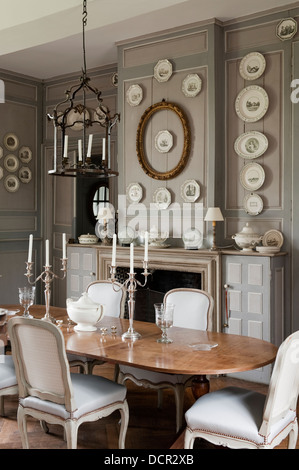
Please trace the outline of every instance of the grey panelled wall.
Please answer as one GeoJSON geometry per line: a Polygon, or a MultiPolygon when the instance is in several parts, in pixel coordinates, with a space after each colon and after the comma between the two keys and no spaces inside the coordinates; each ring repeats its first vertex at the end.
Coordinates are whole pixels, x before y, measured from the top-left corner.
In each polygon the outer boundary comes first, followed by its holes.
{"type": "MultiPolygon", "coordinates": [[[[41,172],[42,100],[42,87],[41,83],[32,79],[12,74],[2,71],[0,75],[5,84],[5,103],[0,104],[0,144],[1,148],[0,169],[1,174],[0,185],[0,303],[18,303],[18,287],[28,284],[24,275],[26,268],[25,262],[28,255],[28,241],[30,232],[34,235],[34,252],[35,270],[40,271],[40,252],[42,235],[41,224],[41,172]],[[11,146],[5,139],[6,134],[13,134],[14,141],[11,146]],[[11,160],[14,164],[13,166],[7,165],[7,155],[12,155],[11,160]],[[29,151],[28,155],[23,154],[22,147],[27,147],[29,151]],[[11,186],[9,177],[13,177],[16,185],[11,186]],[[28,177],[24,179],[24,167],[28,177]],[[16,190],[11,193],[11,188],[16,190]]],[[[36,300],[40,300],[40,289],[38,289],[36,300]]]]}

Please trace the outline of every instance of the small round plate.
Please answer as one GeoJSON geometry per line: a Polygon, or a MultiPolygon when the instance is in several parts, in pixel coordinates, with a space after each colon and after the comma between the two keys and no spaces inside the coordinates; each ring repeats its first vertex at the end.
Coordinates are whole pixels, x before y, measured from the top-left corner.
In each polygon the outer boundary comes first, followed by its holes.
{"type": "Polygon", "coordinates": [[[153,201],[159,209],[167,209],[171,202],[171,195],[168,189],[163,187],[156,189],[153,196],[153,201]]]}
{"type": "Polygon", "coordinates": [[[262,118],[266,113],[268,109],[269,104],[269,100],[268,95],[264,89],[259,86],[253,85],[243,89],[238,95],[235,102],[235,108],[236,112],[240,119],[246,122],[256,122],[262,118]]]}
{"type": "Polygon", "coordinates": [[[268,147],[268,141],[267,137],[263,134],[257,131],[251,131],[242,134],[237,138],[234,144],[234,148],[236,153],[241,157],[247,159],[254,159],[259,157],[265,153],[268,147]]]}
{"type": "Polygon", "coordinates": [[[155,138],[155,148],[161,153],[167,153],[172,148],[173,144],[173,137],[171,133],[167,130],[163,130],[158,132],[155,138]]]}
{"type": "Polygon", "coordinates": [[[172,74],[172,66],[171,62],[167,59],[163,59],[158,61],[154,68],[154,76],[158,82],[164,82],[168,81],[172,74]]]}
{"type": "Polygon", "coordinates": [[[260,188],[263,184],[265,179],[265,175],[263,167],[257,163],[249,163],[244,166],[240,174],[240,180],[243,187],[248,190],[253,191],[254,191],[260,188]]]}
{"type": "Polygon", "coordinates": [[[274,229],[267,231],[264,235],[262,241],[263,246],[266,247],[274,247],[281,248],[283,244],[284,240],[283,236],[281,232],[275,229],[274,229]]]}
{"type": "Polygon", "coordinates": [[[243,202],[244,208],[245,211],[250,215],[255,216],[261,213],[263,209],[263,202],[262,198],[258,195],[254,193],[249,193],[251,194],[246,195],[243,202]]]}
{"type": "Polygon", "coordinates": [[[244,57],[241,61],[239,69],[241,77],[247,80],[254,80],[260,77],[265,71],[266,63],[264,56],[258,52],[251,52],[244,57]]]}
{"type": "Polygon", "coordinates": [[[131,106],[138,106],[141,102],[143,98],[143,93],[142,88],[137,84],[135,84],[130,86],[126,93],[126,97],[127,101],[130,105],[131,106]]]}

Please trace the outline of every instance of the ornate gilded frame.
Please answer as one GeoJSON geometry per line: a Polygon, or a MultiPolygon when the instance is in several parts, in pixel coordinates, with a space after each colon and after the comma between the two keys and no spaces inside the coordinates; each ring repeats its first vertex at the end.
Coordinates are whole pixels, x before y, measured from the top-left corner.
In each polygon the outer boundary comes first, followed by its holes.
{"type": "Polygon", "coordinates": [[[190,152],[190,130],[187,118],[183,111],[176,105],[162,100],[162,101],[148,107],[143,114],[140,120],[137,131],[136,146],[138,160],[142,168],[147,175],[154,179],[161,180],[167,180],[175,177],[186,167],[190,152]],[[183,128],[184,139],[182,155],[177,165],[172,169],[166,172],[158,172],[149,164],[144,146],[144,135],[146,127],[151,117],[157,112],[163,110],[169,110],[176,113],[180,120],[183,128]]]}

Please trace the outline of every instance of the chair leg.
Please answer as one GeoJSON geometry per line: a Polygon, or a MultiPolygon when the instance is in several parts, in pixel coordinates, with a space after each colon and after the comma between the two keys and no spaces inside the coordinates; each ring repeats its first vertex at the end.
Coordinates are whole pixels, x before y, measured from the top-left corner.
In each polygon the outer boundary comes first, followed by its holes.
{"type": "Polygon", "coordinates": [[[22,445],[23,449],[29,449],[29,446],[27,432],[27,416],[24,410],[20,405],[18,408],[17,414],[17,418],[18,426],[21,438],[22,445]]]}
{"type": "Polygon", "coordinates": [[[176,413],[176,431],[177,433],[180,429],[182,425],[183,410],[184,400],[184,391],[185,389],[183,384],[176,384],[174,392],[175,393],[176,413]]]}
{"type": "Polygon", "coordinates": [[[293,427],[289,434],[288,447],[288,449],[295,449],[296,447],[297,440],[298,436],[298,426],[297,422],[296,422],[293,427]]]}
{"type": "Polygon", "coordinates": [[[194,443],[194,439],[193,434],[187,427],[185,431],[184,444],[184,449],[193,449],[194,443]]]}
{"type": "Polygon", "coordinates": [[[64,425],[64,429],[66,437],[67,444],[67,448],[70,449],[77,449],[77,442],[78,428],[77,423],[72,420],[67,420],[64,425]]]}
{"type": "Polygon", "coordinates": [[[119,435],[119,449],[125,449],[125,440],[128,426],[129,418],[129,409],[128,404],[126,399],[122,407],[120,408],[121,422],[120,430],[119,435]]]}

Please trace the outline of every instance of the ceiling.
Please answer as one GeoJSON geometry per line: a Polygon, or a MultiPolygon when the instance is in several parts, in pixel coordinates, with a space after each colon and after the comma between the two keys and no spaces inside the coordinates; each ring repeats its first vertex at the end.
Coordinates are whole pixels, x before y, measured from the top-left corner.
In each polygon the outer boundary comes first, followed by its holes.
{"type": "MultiPolygon", "coordinates": [[[[0,69],[16,72],[39,79],[46,79],[68,73],[79,71],[82,66],[82,0],[10,0],[4,4],[4,0],[0,0],[3,5],[0,20],[0,69]]],[[[293,2],[288,0],[122,0],[88,0],[87,5],[86,47],[87,69],[117,63],[117,42],[156,32],[213,18],[225,21],[279,7],[299,6],[299,1],[293,2]]]]}

